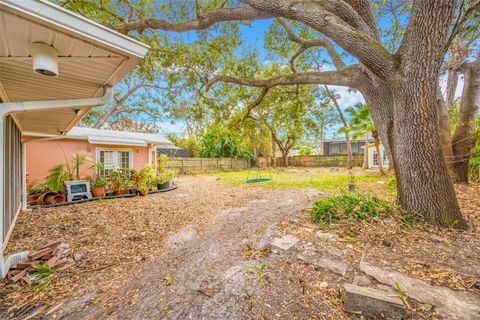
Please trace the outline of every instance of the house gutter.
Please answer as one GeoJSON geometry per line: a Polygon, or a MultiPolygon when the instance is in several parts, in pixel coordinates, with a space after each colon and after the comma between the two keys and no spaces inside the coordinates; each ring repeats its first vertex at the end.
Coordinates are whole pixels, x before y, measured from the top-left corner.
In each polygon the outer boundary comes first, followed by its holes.
{"type": "MultiPolygon", "coordinates": [[[[11,265],[26,257],[29,252],[21,252],[5,257],[3,256],[4,246],[4,236],[3,232],[4,228],[4,215],[3,211],[4,205],[4,140],[4,122],[6,117],[14,113],[34,111],[38,111],[59,109],[87,107],[89,108],[106,104],[113,96],[113,87],[109,86],[104,86],[104,93],[101,97],[95,98],[55,100],[38,101],[16,102],[0,103],[0,236],[0,279],[5,277],[11,265]]],[[[25,142],[22,142],[22,181],[22,209],[26,204],[26,153],[25,142]]],[[[63,138],[66,132],[62,132],[58,137],[53,137],[48,139],[63,138]]],[[[13,229],[13,223],[9,230],[13,229]]]]}

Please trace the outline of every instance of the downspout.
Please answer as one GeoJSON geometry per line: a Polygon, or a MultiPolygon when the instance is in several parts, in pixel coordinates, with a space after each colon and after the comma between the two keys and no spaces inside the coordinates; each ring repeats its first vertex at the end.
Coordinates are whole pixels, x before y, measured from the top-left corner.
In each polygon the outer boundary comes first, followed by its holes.
{"type": "MultiPolygon", "coordinates": [[[[4,244],[4,222],[3,214],[4,202],[4,122],[6,117],[13,113],[48,110],[84,107],[93,107],[106,104],[113,96],[113,87],[109,86],[104,86],[104,93],[101,97],[95,98],[74,99],[35,101],[0,103],[0,235],[0,279],[5,277],[11,265],[26,256],[26,252],[19,253],[6,257],[3,256],[4,244]]],[[[23,208],[26,198],[26,170],[25,166],[26,162],[25,146],[22,142],[22,176],[23,183],[22,206],[23,208]]],[[[59,135],[59,138],[64,137],[59,135]]]]}

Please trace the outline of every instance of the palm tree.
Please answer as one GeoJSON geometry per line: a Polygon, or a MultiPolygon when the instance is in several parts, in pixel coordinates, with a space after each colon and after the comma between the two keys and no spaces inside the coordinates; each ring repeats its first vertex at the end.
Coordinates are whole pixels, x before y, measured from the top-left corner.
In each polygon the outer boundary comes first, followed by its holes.
{"type": "MultiPolygon", "coordinates": [[[[368,105],[363,103],[357,103],[354,107],[350,107],[345,110],[350,114],[351,118],[350,125],[350,130],[354,131],[356,136],[364,135],[368,135],[370,132],[373,138],[376,150],[378,166],[379,166],[379,170],[382,175],[386,175],[383,168],[383,160],[381,156],[380,149],[380,145],[381,143],[378,132],[368,110],[368,105]]],[[[366,140],[365,151],[368,155],[368,138],[366,140]]]]}

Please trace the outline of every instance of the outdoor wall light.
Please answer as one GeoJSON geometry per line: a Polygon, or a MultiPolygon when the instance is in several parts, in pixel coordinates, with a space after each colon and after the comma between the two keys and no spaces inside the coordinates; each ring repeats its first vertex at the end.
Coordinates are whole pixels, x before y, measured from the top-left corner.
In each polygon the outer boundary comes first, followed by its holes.
{"type": "Polygon", "coordinates": [[[58,55],[57,50],[53,47],[49,45],[42,43],[37,42],[32,44],[32,46],[33,70],[38,73],[47,76],[58,76],[58,60],[57,62],[58,55]]]}

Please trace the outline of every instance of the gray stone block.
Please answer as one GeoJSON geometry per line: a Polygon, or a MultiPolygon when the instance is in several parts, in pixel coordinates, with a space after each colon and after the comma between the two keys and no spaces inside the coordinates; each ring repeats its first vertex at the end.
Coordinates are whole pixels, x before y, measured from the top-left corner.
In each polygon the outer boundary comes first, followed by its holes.
{"type": "Polygon", "coordinates": [[[378,317],[382,317],[386,319],[407,319],[407,314],[406,309],[401,300],[397,297],[390,294],[390,293],[371,288],[358,286],[351,284],[344,284],[345,291],[344,308],[346,312],[354,313],[376,318],[378,317]]]}

